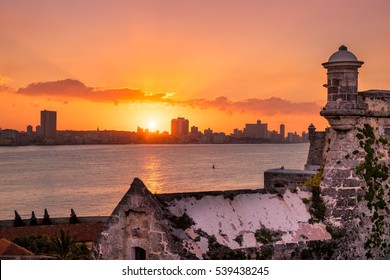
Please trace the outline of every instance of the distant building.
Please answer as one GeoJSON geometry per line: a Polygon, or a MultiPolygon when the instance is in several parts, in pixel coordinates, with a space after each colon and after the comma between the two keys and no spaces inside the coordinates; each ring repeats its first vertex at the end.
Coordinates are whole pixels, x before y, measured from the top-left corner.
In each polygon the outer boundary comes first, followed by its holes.
{"type": "Polygon", "coordinates": [[[285,125],[283,124],[280,125],[280,130],[279,137],[280,137],[279,141],[283,142],[285,139],[285,125]]]}
{"type": "Polygon", "coordinates": [[[226,133],[221,132],[219,133],[213,133],[212,137],[212,142],[215,144],[220,144],[227,143],[227,138],[225,134],[226,133]]]}
{"type": "Polygon", "coordinates": [[[194,126],[192,126],[191,129],[189,137],[189,141],[192,143],[199,143],[202,137],[202,133],[199,131],[198,127],[194,126]]]}
{"type": "Polygon", "coordinates": [[[36,134],[41,135],[42,135],[41,127],[42,126],[38,125],[36,127],[36,134]]]}
{"type": "Polygon", "coordinates": [[[51,111],[43,110],[45,111],[41,111],[41,121],[40,134],[46,138],[55,138],[56,136],[57,127],[56,125],[57,119],[57,115],[55,111],[51,111]]]}
{"type": "Polygon", "coordinates": [[[171,135],[179,138],[187,136],[189,131],[189,120],[182,117],[178,117],[177,119],[172,119],[171,122],[171,135]]]}
{"type": "Polygon", "coordinates": [[[31,135],[33,132],[33,127],[30,125],[28,125],[26,130],[27,134],[31,135]]]}
{"type": "Polygon", "coordinates": [[[242,130],[240,130],[236,128],[237,129],[234,129],[232,134],[230,135],[235,138],[239,138],[243,137],[243,133],[242,130]]]}
{"type": "Polygon", "coordinates": [[[243,131],[243,136],[246,137],[255,138],[259,138],[268,139],[268,126],[267,124],[263,124],[262,125],[261,120],[258,120],[256,124],[246,124],[245,127],[243,131]]]}
{"type": "Polygon", "coordinates": [[[280,136],[277,131],[273,130],[274,131],[269,132],[269,138],[272,143],[280,142],[279,141],[280,136]]]}
{"type": "Polygon", "coordinates": [[[15,145],[19,144],[19,137],[20,133],[16,130],[8,129],[4,129],[6,130],[0,130],[0,145],[15,145]]]}
{"type": "Polygon", "coordinates": [[[198,127],[194,126],[192,126],[191,129],[191,135],[198,135],[199,133],[198,127]]]}

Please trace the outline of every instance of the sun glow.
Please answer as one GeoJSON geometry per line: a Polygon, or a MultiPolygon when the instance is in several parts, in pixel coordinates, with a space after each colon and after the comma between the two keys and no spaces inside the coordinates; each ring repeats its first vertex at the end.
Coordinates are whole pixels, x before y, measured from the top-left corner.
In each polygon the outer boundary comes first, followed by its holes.
{"type": "Polygon", "coordinates": [[[157,126],[157,122],[154,120],[149,120],[148,123],[148,127],[149,131],[153,131],[152,132],[156,130],[157,126]]]}

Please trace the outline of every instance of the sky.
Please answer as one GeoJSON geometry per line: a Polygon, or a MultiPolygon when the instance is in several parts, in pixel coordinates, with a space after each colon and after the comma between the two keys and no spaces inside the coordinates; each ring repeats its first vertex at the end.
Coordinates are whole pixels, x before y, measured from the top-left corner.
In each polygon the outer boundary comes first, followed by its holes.
{"type": "Polygon", "coordinates": [[[170,131],[170,120],[177,117],[185,117],[202,131],[208,128],[229,133],[235,128],[242,129],[246,123],[254,123],[258,120],[268,124],[268,130],[278,130],[281,123],[286,124],[286,131],[302,133],[312,123],[321,131],[328,123],[318,114],[326,101],[326,71],[321,64],[343,44],[361,60],[365,62],[359,73],[359,90],[378,89],[390,89],[390,0],[305,1],[219,0],[145,0],[141,1],[125,0],[66,0],[0,0],[0,127],[25,130],[27,125],[38,126],[41,109],[57,111],[57,128],[80,130],[110,129],[135,131],[138,127],[170,131]]]}

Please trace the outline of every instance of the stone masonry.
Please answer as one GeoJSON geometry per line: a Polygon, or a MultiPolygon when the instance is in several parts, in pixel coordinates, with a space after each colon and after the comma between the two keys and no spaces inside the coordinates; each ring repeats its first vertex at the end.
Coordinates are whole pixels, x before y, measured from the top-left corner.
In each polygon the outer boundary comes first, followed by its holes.
{"type": "Polygon", "coordinates": [[[321,113],[328,121],[331,127],[326,140],[327,146],[321,185],[322,193],[327,208],[326,221],[338,244],[336,258],[347,259],[362,259],[366,258],[383,259],[390,259],[390,238],[389,234],[390,210],[388,170],[389,164],[389,145],[390,113],[389,108],[390,92],[377,90],[358,92],[358,74],[357,69],[364,63],[357,60],[356,56],[348,51],[346,47],[342,46],[339,51],[333,54],[323,66],[328,70],[328,82],[325,86],[328,90],[328,101],[321,113]]]}
{"type": "Polygon", "coordinates": [[[116,208],[92,246],[91,255],[93,259],[307,259],[390,259],[390,181],[389,177],[390,163],[390,91],[378,90],[358,92],[358,70],[364,63],[342,45],[323,65],[327,70],[327,102],[320,114],[328,120],[330,127],[324,132],[317,132],[313,124],[309,128],[310,146],[305,170],[290,170],[282,168],[267,170],[264,175],[264,190],[240,190],[234,191],[152,195],[139,179],[135,179],[130,188],[116,208]]]}

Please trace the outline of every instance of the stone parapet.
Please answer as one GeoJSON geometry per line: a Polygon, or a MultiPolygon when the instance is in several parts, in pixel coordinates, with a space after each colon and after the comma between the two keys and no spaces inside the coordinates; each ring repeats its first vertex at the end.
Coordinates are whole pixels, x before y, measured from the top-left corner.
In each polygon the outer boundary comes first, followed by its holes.
{"type": "Polygon", "coordinates": [[[284,193],[285,189],[289,189],[294,192],[297,187],[302,187],[303,191],[304,189],[303,184],[308,180],[313,177],[316,173],[315,171],[299,170],[287,169],[279,168],[281,169],[269,169],[264,172],[264,188],[266,192],[271,193],[284,193]]]}

